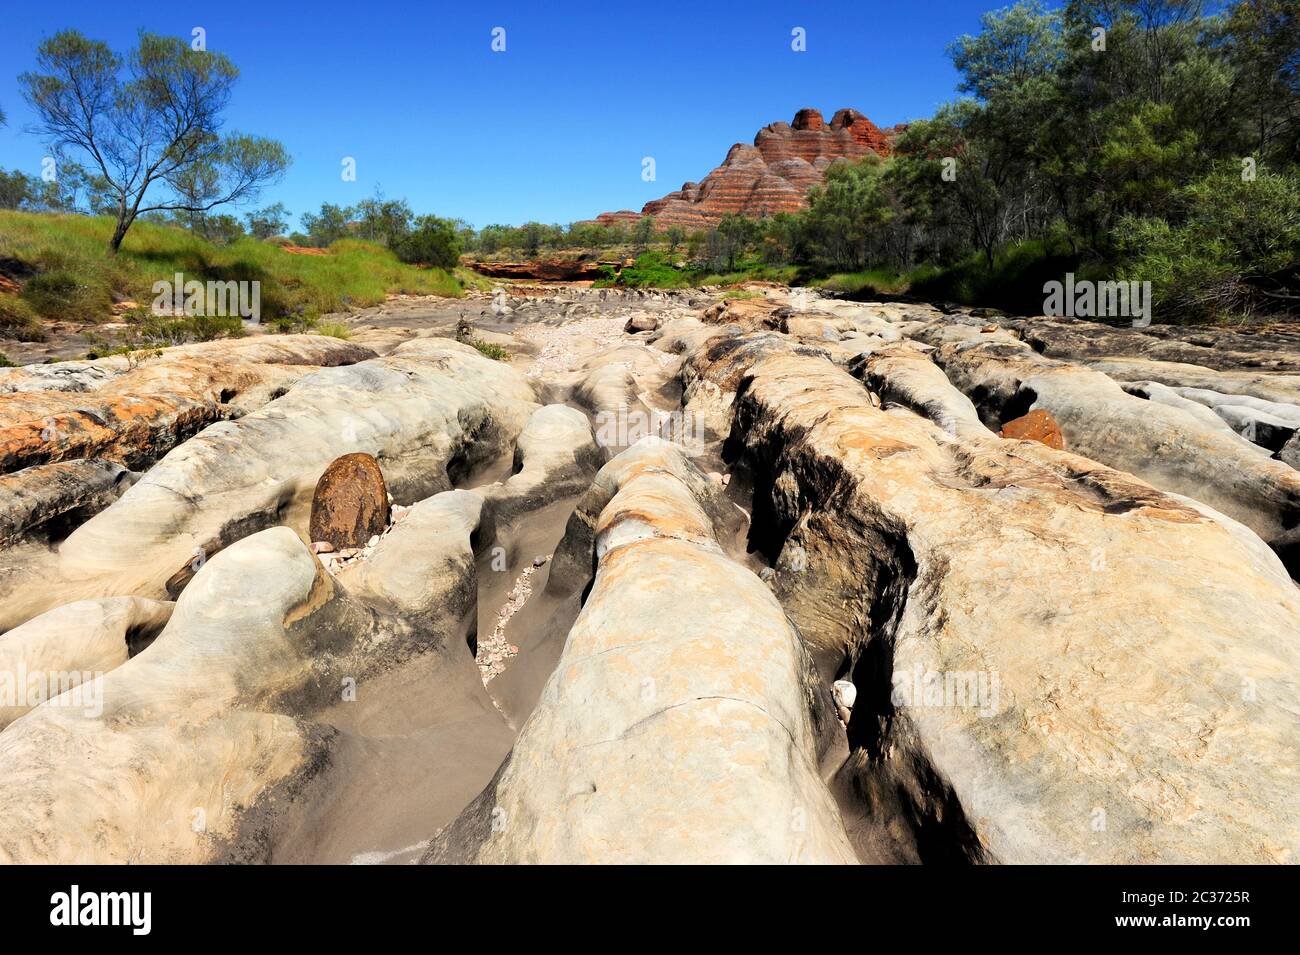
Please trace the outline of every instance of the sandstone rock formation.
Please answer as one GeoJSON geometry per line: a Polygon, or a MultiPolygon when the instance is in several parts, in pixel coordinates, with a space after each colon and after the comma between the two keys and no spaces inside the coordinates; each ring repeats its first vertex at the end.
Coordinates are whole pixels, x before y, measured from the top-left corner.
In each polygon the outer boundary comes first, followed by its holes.
{"type": "Polygon", "coordinates": [[[167,628],[147,650],[98,679],[99,708],[42,705],[0,733],[0,860],[93,863],[130,862],[267,861],[296,799],[317,798],[339,734],[328,724],[311,718],[349,691],[424,653],[449,654],[472,673],[472,660],[456,634],[467,605],[466,581],[474,571],[469,537],[477,523],[481,501],[468,491],[455,491],[423,500],[368,564],[340,582],[331,580],[295,533],[278,527],[241,540],[206,564],[180,598],[167,628]]]}
{"type": "Polygon", "coordinates": [[[60,374],[59,365],[0,370],[0,473],[40,463],[90,457],[112,460],[134,469],[151,462],[181,441],[215,421],[265,403],[301,377],[322,367],[353,364],[374,356],[358,345],[334,338],[302,335],[235,339],[178,347],[132,368],[121,358],[102,363],[69,363],[80,369],[80,375],[60,374]]]}
{"type": "Polygon", "coordinates": [[[11,544],[38,530],[53,531],[56,537],[63,523],[75,526],[117,500],[139,476],[114,462],[97,459],[83,459],[37,465],[0,476],[0,545],[11,544]]]}
{"type": "Polygon", "coordinates": [[[540,702],[492,785],[435,841],[424,861],[580,863],[585,862],[850,862],[853,858],[837,812],[817,772],[802,646],[775,600],[755,576],[728,559],[716,543],[714,526],[696,498],[708,485],[701,474],[685,483],[673,473],[687,467],[676,448],[648,438],[607,465],[597,482],[613,492],[595,525],[596,580],[540,702]]]}
{"type": "Polygon", "coordinates": [[[147,645],[168,622],[173,604],[134,597],[116,597],[73,602],[49,611],[6,633],[0,640],[0,730],[43,701],[65,694],[68,703],[93,708],[98,702],[88,687],[78,694],[72,690],[92,682],[96,692],[102,687],[97,678],[126,662],[133,650],[147,645]]]}
{"type": "MultiPolygon", "coordinates": [[[[1050,318],[998,316],[914,302],[852,303],[764,282],[737,301],[710,292],[509,287],[507,306],[483,292],[443,303],[402,299],[349,317],[353,340],[273,338],[169,350],[143,364],[119,358],[16,369],[0,374],[0,419],[63,401],[69,436],[45,459],[24,425],[11,429],[14,469],[0,474],[0,862],[161,862],[1293,862],[1300,835],[1300,647],[1300,338],[1284,327],[1126,329],[1050,318]],[[342,456],[372,460],[366,545],[339,553],[311,546],[310,505],[323,473],[342,456]],[[510,362],[493,361],[455,339],[465,333],[508,346],[510,362]],[[139,422],[117,413],[150,386],[139,422]]],[[[829,128],[804,114],[772,163],[803,161],[829,128]]],[[[850,115],[835,133],[871,139],[850,115]]]]}
{"type": "Polygon", "coordinates": [[[634,222],[643,216],[653,216],[659,229],[675,226],[697,229],[715,225],[725,213],[757,217],[807,208],[806,192],[822,181],[829,164],[840,159],[854,160],[870,155],[889,156],[893,131],[882,131],[856,109],[840,109],[828,125],[817,109],[800,109],[791,123],[775,122],[757,132],[753,145],[733,144],[723,163],[698,183],[686,182],[679,190],[645,204],[640,214],[628,211],[601,214],[595,221],[603,223],[634,222]]]}
{"type": "Polygon", "coordinates": [[[166,595],[165,582],[187,568],[197,570],[211,555],[251,532],[286,521],[306,532],[311,496],[323,469],[342,451],[362,451],[381,461],[388,486],[397,502],[408,503],[449,487],[455,477],[508,451],[535,405],[533,390],[510,367],[483,357],[475,349],[442,339],[423,339],[404,344],[384,358],[316,372],[294,384],[284,396],[236,420],[216,423],[171,452],[114,504],[75,530],[44,563],[26,561],[0,582],[0,627],[13,626],[44,610],[70,600],[127,593],[158,598],[166,595]],[[57,574],[58,586],[48,585],[48,574],[57,574]]]}
{"type": "Polygon", "coordinates": [[[618,263],[598,261],[594,258],[567,258],[543,257],[532,261],[520,262],[473,260],[470,264],[475,271],[490,278],[513,279],[534,279],[544,281],[592,281],[603,277],[602,265],[613,265],[618,263]]]}
{"type": "Polygon", "coordinates": [[[959,858],[988,861],[1208,861],[1246,852],[1254,862],[1289,859],[1297,820],[1284,806],[1296,736],[1294,685],[1300,595],[1272,553],[1235,522],[1086,460],[1036,443],[950,435],[914,414],[876,410],[862,386],[827,361],[768,344],[738,385],[733,439],[756,476],[755,526],[767,529],[759,543],[775,557],[777,594],[810,645],[825,680],[850,672],[859,692],[848,734],[854,749],[839,775],[846,789],[866,794],[868,805],[913,821],[911,834],[856,822],[860,842],[898,859],[959,858]],[[1176,551],[1181,568],[1177,578],[1154,571],[1176,551]],[[1271,703],[1242,690],[1266,682],[1271,703]],[[1099,807],[1108,822],[1100,831],[1087,824],[1099,807]],[[1251,777],[1250,794],[1233,781],[1251,777]]]}

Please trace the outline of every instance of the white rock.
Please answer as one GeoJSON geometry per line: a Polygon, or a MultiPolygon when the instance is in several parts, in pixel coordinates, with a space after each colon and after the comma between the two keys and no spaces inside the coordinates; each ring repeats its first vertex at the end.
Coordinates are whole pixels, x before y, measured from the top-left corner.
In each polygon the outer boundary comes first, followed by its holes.
{"type": "Polygon", "coordinates": [[[856,699],[856,687],[854,683],[846,680],[840,680],[834,682],[832,689],[832,694],[836,704],[850,709],[854,706],[856,699]]]}

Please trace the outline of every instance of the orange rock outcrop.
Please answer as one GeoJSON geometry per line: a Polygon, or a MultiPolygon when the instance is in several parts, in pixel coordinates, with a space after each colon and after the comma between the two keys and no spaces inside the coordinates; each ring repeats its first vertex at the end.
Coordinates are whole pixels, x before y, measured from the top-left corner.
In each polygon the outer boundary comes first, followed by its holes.
{"type": "Polygon", "coordinates": [[[679,190],[645,204],[640,213],[629,210],[603,213],[595,221],[606,224],[635,222],[643,216],[654,216],[659,230],[675,225],[691,229],[713,226],[727,213],[758,217],[806,209],[808,191],[823,180],[826,169],[838,159],[854,160],[872,154],[888,157],[896,130],[882,130],[856,109],[840,109],[828,124],[817,109],[800,109],[790,123],[771,123],[756,134],[753,145],[733,144],[723,163],[698,183],[686,182],[679,190]]]}

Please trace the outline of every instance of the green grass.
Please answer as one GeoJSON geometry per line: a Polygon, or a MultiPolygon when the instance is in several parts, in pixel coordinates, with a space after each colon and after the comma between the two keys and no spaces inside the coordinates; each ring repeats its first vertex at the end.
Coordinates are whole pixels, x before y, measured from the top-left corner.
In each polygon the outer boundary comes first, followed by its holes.
{"type": "Polygon", "coordinates": [[[105,251],[113,224],[109,218],[0,211],[0,259],[13,258],[36,270],[17,297],[0,294],[0,335],[18,337],[44,319],[96,322],[108,320],[113,301],[132,300],[140,306],[134,317],[143,318],[154,298],[153,283],[183,273],[186,280],[261,281],[262,319],[283,329],[306,327],[318,316],[348,307],[376,305],[395,293],[461,296],[465,288],[458,274],[403,264],[385,246],[354,240],[336,241],[327,256],[295,255],[271,244],[245,238],[226,246],[215,246],[182,229],[140,222],[132,226],[116,258],[105,251]]]}
{"type": "Polygon", "coordinates": [[[724,273],[696,272],[690,284],[708,287],[739,284],[751,281],[767,281],[786,284],[794,283],[800,271],[799,266],[770,266],[755,262],[741,262],[736,270],[724,273]]]}
{"type": "Polygon", "coordinates": [[[509,361],[511,357],[509,350],[502,346],[479,339],[475,338],[470,340],[470,344],[486,357],[496,360],[503,361],[509,361]]]}
{"type": "Polygon", "coordinates": [[[750,281],[769,281],[789,284],[800,273],[797,266],[772,267],[756,262],[740,262],[736,270],[725,273],[716,273],[689,266],[678,267],[673,264],[673,257],[663,251],[647,251],[638,256],[634,264],[617,270],[609,266],[603,266],[604,277],[593,284],[597,287],[671,288],[726,286],[750,281]]]}
{"type": "Polygon", "coordinates": [[[26,301],[17,295],[0,293],[0,338],[7,338],[22,341],[43,341],[46,337],[39,316],[26,301]]]}
{"type": "Polygon", "coordinates": [[[906,294],[915,280],[932,277],[938,270],[931,267],[920,267],[906,273],[880,268],[848,273],[837,273],[809,283],[814,287],[830,292],[855,296],[884,295],[889,296],[906,294]]]}
{"type": "Polygon", "coordinates": [[[313,326],[312,331],[317,334],[344,340],[352,338],[352,330],[346,323],[334,321],[319,323],[313,326]]]}

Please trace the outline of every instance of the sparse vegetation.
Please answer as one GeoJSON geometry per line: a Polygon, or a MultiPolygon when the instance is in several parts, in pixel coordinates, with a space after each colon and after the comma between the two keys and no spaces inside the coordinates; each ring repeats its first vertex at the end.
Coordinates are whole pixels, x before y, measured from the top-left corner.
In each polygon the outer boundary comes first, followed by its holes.
{"type": "MultiPolygon", "coordinates": [[[[0,211],[0,259],[17,261],[35,273],[23,281],[20,295],[0,293],[0,336],[39,341],[41,318],[91,322],[108,320],[113,302],[135,304],[123,310],[122,319],[140,321],[149,316],[155,281],[173,281],[177,272],[187,279],[260,281],[262,321],[287,330],[308,327],[320,314],[377,304],[393,293],[430,294],[457,297],[464,293],[460,278],[446,270],[419,268],[400,262],[392,251],[374,243],[351,239],[336,242],[328,255],[295,255],[274,244],[246,238],[219,247],[181,228],[139,221],[126,238],[117,257],[105,255],[103,246],[115,227],[112,218],[0,211]]],[[[229,323],[205,321],[190,327],[191,337],[230,334],[229,323]]]]}
{"type": "Polygon", "coordinates": [[[503,361],[509,361],[511,357],[511,353],[505,347],[476,338],[470,339],[470,344],[486,357],[496,360],[503,361]]]}
{"type": "Polygon", "coordinates": [[[343,340],[347,340],[351,338],[353,333],[351,328],[343,322],[332,321],[317,323],[312,329],[314,333],[343,340]]]}

